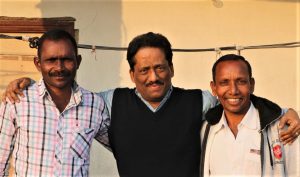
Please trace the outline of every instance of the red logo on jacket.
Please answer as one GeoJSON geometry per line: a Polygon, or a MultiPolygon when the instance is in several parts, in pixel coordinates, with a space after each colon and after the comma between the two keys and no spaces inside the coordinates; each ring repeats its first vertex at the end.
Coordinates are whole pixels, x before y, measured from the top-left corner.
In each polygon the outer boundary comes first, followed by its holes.
{"type": "Polygon", "coordinates": [[[275,158],[277,159],[281,159],[282,157],[282,150],[280,144],[275,144],[275,146],[273,146],[273,153],[275,158]]]}

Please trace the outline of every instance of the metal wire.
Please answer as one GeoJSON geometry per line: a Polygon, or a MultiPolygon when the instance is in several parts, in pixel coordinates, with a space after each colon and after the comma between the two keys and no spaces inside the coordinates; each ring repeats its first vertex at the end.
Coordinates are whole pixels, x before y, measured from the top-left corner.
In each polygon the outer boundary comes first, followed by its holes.
{"type": "MultiPolygon", "coordinates": [[[[193,49],[187,49],[173,48],[172,51],[177,52],[199,52],[220,51],[236,50],[240,53],[241,50],[252,49],[261,49],[282,48],[291,48],[300,47],[300,42],[290,42],[288,43],[283,43],[271,44],[263,45],[243,46],[228,46],[215,48],[193,49]]],[[[11,36],[3,34],[0,34],[0,39],[10,39],[25,40],[29,42],[29,47],[32,48],[37,48],[38,46],[38,42],[39,38],[37,37],[31,37],[15,36],[11,36]]],[[[125,47],[120,47],[102,46],[98,46],[83,44],[78,44],[78,48],[96,50],[94,49],[101,50],[106,50],[121,51],[125,51],[128,49],[125,47]]]]}

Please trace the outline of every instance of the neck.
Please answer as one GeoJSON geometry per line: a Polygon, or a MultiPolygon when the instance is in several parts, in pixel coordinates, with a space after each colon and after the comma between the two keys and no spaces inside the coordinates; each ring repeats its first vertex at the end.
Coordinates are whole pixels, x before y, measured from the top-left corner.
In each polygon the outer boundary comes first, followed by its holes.
{"type": "Polygon", "coordinates": [[[60,112],[62,112],[68,104],[70,100],[72,92],[71,86],[66,88],[56,88],[48,89],[49,92],[53,101],[60,112]]]}
{"type": "Polygon", "coordinates": [[[251,104],[251,102],[250,101],[246,108],[240,110],[236,112],[233,112],[224,110],[225,115],[228,125],[235,137],[237,136],[238,130],[238,126],[239,124],[242,120],[250,108],[251,104]]]}
{"type": "Polygon", "coordinates": [[[241,122],[245,115],[246,114],[242,114],[226,113],[225,111],[225,117],[228,125],[230,129],[234,135],[236,137],[238,133],[238,126],[240,122],[241,122]]]}
{"type": "Polygon", "coordinates": [[[160,104],[160,102],[149,102],[149,103],[152,107],[152,108],[156,109],[160,104]]]}

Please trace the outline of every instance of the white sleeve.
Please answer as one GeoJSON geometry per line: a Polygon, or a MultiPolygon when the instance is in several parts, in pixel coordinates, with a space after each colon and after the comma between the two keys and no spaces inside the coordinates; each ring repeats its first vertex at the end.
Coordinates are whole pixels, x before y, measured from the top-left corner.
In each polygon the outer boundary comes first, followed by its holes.
{"type": "Polygon", "coordinates": [[[202,92],[203,105],[202,110],[202,119],[203,121],[205,117],[204,117],[207,111],[211,108],[212,108],[218,104],[218,101],[209,91],[205,90],[203,91],[202,92]]]}
{"type": "Polygon", "coordinates": [[[99,95],[102,97],[107,107],[109,115],[110,118],[111,116],[112,102],[113,96],[115,89],[110,89],[112,90],[109,90],[97,93],[99,95]]]}

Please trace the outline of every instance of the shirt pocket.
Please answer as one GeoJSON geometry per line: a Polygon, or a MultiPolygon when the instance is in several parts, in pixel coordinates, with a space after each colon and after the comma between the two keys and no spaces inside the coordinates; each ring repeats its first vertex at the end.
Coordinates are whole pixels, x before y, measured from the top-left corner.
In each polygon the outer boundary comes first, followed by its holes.
{"type": "Polygon", "coordinates": [[[260,151],[256,150],[254,151],[256,152],[250,152],[246,153],[245,158],[244,170],[247,174],[252,175],[260,174],[261,166],[261,158],[260,151]]]}
{"type": "Polygon", "coordinates": [[[94,129],[92,128],[82,128],[80,129],[76,129],[73,133],[73,140],[70,145],[71,152],[73,157],[76,157],[81,159],[88,160],[89,159],[90,149],[94,136],[94,129]]]}

